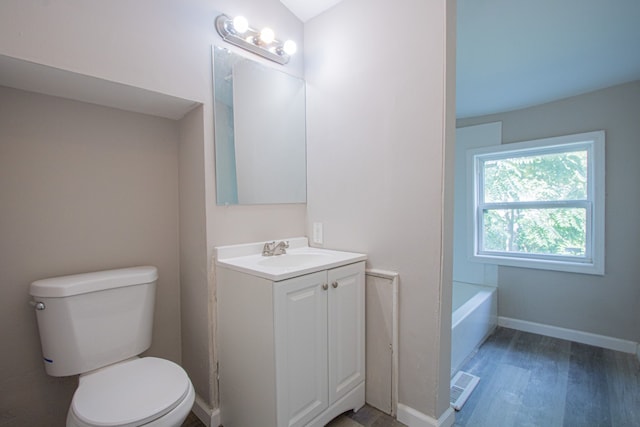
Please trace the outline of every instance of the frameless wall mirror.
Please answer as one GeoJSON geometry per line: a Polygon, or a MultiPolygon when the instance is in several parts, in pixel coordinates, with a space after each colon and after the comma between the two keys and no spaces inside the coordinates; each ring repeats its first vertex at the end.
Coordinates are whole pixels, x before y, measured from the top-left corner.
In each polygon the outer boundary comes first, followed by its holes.
{"type": "Polygon", "coordinates": [[[303,80],[258,63],[221,47],[214,47],[213,57],[214,79],[215,150],[217,205],[246,204],[306,203],[305,84],[303,80]]]}

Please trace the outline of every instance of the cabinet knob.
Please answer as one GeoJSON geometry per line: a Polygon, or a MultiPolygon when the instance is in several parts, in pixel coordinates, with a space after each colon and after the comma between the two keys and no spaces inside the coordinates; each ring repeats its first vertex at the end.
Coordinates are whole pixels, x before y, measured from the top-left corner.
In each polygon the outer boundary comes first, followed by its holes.
{"type": "Polygon", "coordinates": [[[335,281],[332,283],[332,287],[334,288],[337,288],[338,287],[338,283],[339,282],[335,281]]]}
{"type": "Polygon", "coordinates": [[[329,284],[325,283],[322,285],[322,289],[324,290],[327,290],[328,289],[328,285],[329,284]]]}

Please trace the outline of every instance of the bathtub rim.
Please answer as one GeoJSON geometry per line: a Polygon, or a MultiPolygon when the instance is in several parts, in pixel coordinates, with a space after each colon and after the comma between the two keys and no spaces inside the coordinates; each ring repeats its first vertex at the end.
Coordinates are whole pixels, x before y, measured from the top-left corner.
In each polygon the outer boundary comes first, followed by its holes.
{"type": "Polygon", "coordinates": [[[473,312],[473,308],[478,306],[488,298],[491,298],[494,293],[497,293],[498,288],[494,286],[475,284],[464,282],[455,281],[451,283],[453,288],[458,284],[469,287],[474,287],[477,291],[476,293],[465,301],[454,311],[452,311],[452,330],[473,312]]]}

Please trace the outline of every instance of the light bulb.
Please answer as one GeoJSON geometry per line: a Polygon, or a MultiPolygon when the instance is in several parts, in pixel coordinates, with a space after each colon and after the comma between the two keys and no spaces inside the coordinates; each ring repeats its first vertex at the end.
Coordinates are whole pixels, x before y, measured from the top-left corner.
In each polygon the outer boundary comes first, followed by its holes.
{"type": "Polygon", "coordinates": [[[283,50],[286,54],[291,55],[295,54],[296,50],[297,52],[297,47],[296,43],[292,40],[288,40],[284,43],[283,48],[283,50]]]}
{"type": "Polygon", "coordinates": [[[235,31],[239,34],[243,34],[247,31],[249,27],[248,22],[246,18],[242,16],[238,16],[233,19],[233,27],[235,31]]]}
{"type": "Polygon", "coordinates": [[[274,31],[267,27],[264,27],[260,33],[260,40],[265,44],[269,44],[273,42],[275,38],[275,36],[274,31]]]}

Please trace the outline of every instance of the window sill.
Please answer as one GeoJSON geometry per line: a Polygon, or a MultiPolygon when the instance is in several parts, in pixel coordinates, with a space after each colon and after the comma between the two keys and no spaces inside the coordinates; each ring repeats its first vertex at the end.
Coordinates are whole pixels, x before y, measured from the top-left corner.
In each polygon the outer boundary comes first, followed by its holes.
{"type": "Polygon", "coordinates": [[[575,262],[550,260],[544,259],[522,258],[482,254],[484,255],[474,255],[470,256],[470,261],[478,262],[503,266],[547,270],[594,275],[604,275],[604,262],[600,263],[575,262]]]}

